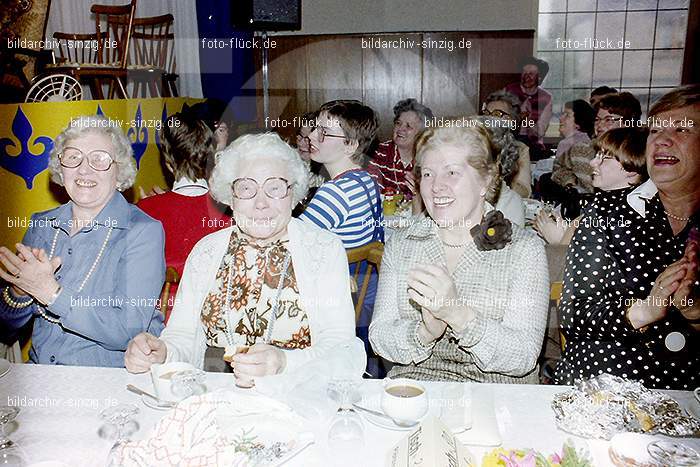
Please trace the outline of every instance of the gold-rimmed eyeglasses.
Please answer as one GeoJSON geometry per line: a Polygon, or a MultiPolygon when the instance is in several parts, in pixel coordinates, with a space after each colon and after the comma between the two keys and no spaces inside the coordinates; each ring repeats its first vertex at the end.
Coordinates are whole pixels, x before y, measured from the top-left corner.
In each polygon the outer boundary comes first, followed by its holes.
{"type": "MultiPolygon", "coordinates": [[[[283,199],[289,194],[289,190],[294,185],[289,183],[286,179],[279,177],[269,177],[262,184],[263,191],[268,198],[275,199],[283,199]]],[[[245,177],[234,180],[231,185],[234,197],[245,200],[254,198],[257,194],[260,186],[258,182],[254,179],[245,177]]]]}
{"type": "Polygon", "coordinates": [[[329,137],[346,139],[348,138],[344,135],[340,135],[328,133],[329,129],[320,125],[316,125],[312,131],[316,131],[318,136],[318,143],[322,143],[326,137],[329,137]]]}
{"type": "Polygon", "coordinates": [[[101,150],[95,150],[91,151],[86,154],[79,149],[74,147],[65,147],[62,152],[58,155],[59,161],[62,166],[68,168],[77,168],[82,164],[83,159],[87,157],[88,163],[91,168],[97,171],[105,171],[109,170],[112,164],[116,162],[109,152],[101,150]]]}

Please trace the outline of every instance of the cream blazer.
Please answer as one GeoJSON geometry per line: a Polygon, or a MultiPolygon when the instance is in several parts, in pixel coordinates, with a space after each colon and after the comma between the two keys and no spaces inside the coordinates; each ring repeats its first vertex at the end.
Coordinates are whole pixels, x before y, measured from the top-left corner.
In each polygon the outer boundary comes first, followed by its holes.
{"type": "MultiPolygon", "coordinates": [[[[288,226],[289,248],[303,308],[307,313],[311,336],[311,347],[304,349],[285,350],[287,363],[284,372],[292,371],[322,356],[326,352],[341,344],[355,339],[354,307],[351,299],[348,260],[340,239],[334,234],[311,224],[292,218],[288,226]]],[[[186,361],[199,368],[203,368],[206,343],[204,328],[200,315],[203,302],[210,290],[223,257],[226,252],[233,226],[206,236],[196,244],[186,261],[182,278],[179,285],[175,304],[166,327],[160,336],[167,346],[167,361],[186,361]]],[[[365,355],[352,355],[352,361],[361,365],[365,355]]]]}

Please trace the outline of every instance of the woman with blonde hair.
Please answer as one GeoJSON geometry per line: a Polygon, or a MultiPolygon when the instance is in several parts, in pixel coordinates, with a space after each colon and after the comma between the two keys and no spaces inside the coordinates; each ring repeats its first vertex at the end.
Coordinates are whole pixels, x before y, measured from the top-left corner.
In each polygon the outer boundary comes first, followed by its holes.
{"type": "Polygon", "coordinates": [[[388,376],[433,380],[498,382],[505,383],[538,383],[537,360],[541,348],[547,315],[548,275],[543,244],[535,235],[510,223],[493,205],[497,202],[504,177],[500,167],[500,153],[508,144],[504,142],[498,150],[486,129],[472,119],[460,127],[426,129],[417,142],[416,171],[427,214],[417,217],[411,226],[394,234],[386,244],[380,275],[377,299],[369,334],[375,352],[395,364],[388,376]]]}

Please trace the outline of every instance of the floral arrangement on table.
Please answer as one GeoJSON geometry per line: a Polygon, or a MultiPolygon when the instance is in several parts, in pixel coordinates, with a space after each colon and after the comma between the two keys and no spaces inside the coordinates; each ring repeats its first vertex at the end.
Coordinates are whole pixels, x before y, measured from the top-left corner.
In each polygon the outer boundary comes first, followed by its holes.
{"type": "Polygon", "coordinates": [[[502,448],[498,448],[493,450],[484,456],[482,463],[482,467],[592,467],[593,464],[586,451],[578,452],[571,442],[564,443],[561,455],[556,453],[546,457],[542,454],[532,449],[515,449],[507,450],[502,448]]]}

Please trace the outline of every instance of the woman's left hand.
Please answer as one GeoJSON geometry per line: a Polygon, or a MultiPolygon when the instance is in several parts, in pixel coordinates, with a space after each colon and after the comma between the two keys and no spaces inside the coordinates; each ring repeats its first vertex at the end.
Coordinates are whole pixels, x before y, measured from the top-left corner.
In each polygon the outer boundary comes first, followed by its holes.
{"type": "Polygon", "coordinates": [[[13,253],[5,247],[0,247],[0,261],[5,269],[0,268],[0,278],[22,290],[27,294],[32,296],[41,303],[48,303],[59,286],[54,277],[54,273],[61,263],[60,257],[55,257],[50,260],[43,249],[34,251],[23,244],[16,244],[17,254],[13,253]]]}
{"type": "Polygon", "coordinates": [[[673,301],[680,312],[687,320],[694,321],[700,320],[700,297],[697,297],[695,291],[695,283],[698,279],[698,244],[692,241],[687,245],[684,256],[687,261],[685,275],[678,288],[673,295],[673,301]]]}
{"type": "Polygon", "coordinates": [[[558,217],[553,219],[543,208],[537,214],[533,223],[533,227],[548,244],[561,244],[561,243],[566,231],[562,218],[558,217]]]}
{"type": "Polygon", "coordinates": [[[460,302],[454,281],[447,270],[443,266],[429,265],[420,265],[409,272],[407,283],[409,297],[437,318],[445,322],[454,330],[459,332],[463,330],[467,322],[473,320],[474,315],[471,309],[460,302]]]}
{"type": "Polygon", "coordinates": [[[236,377],[244,380],[251,380],[255,377],[259,377],[278,374],[282,372],[286,366],[286,356],[283,350],[268,344],[255,344],[248,349],[247,353],[238,353],[233,356],[231,363],[234,373],[236,377]]]}

